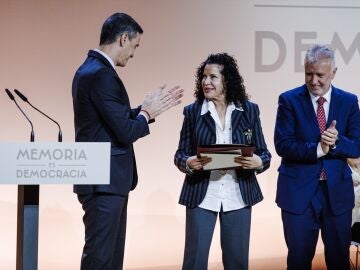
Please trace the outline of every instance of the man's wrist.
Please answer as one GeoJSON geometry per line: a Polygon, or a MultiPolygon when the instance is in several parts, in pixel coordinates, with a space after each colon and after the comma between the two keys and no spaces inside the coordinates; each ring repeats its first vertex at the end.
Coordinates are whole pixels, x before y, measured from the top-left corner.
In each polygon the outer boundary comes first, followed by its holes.
{"type": "Polygon", "coordinates": [[[337,144],[338,146],[339,141],[339,137],[337,137],[335,143],[334,144],[329,146],[330,149],[332,150],[336,149],[337,144]]]}
{"type": "Polygon", "coordinates": [[[147,123],[149,123],[149,120],[147,114],[143,112],[139,112],[138,116],[139,115],[140,115],[144,118],[147,123]]]}
{"type": "Polygon", "coordinates": [[[152,119],[151,118],[150,114],[147,110],[141,109],[140,112],[144,112],[142,113],[146,114],[148,120],[152,119]]]}

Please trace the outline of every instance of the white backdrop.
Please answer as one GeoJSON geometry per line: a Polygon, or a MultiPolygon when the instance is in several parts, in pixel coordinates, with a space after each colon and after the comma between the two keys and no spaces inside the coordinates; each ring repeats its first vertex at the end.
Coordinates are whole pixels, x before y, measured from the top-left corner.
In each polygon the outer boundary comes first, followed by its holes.
{"type": "MultiPolygon", "coordinates": [[[[65,141],[74,141],[71,83],[75,70],[84,60],[88,50],[97,46],[102,23],[110,14],[120,11],[129,13],[142,25],[145,31],[140,46],[126,68],[118,70],[126,86],[133,106],[140,104],[146,93],[166,82],[169,86],[180,84],[186,91],[183,104],[159,117],[151,127],[151,135],[137,142],[135,146],[139,175],[139,184],[136,190],[130,194],[127,242],[125,260],[125,268],[154,267],[181,264],[184,240],[184,208],[177,203],[184,175],[173,166],[173,155],[176,150],[182,121],[182,107],[193,101],[194,75],[196,67],[212,52],[227,52],[236,58],[252,101],[259,104],[263,128],[268,147],[273,155],[271,168],[258,177],[265,199],[253,209],[250,255],[251,259],[285,256],[286,250],[283,238],[280,212],[275,203],[277,168],[280,162],[273,145],[273,133],[278,95],[285,90],[304,84],[304,77],[300,66],[306,46],[316,43],[332,43],[336,52],[338,71],[334,81],[336,86],[359,94],[360,46],[360,35],[357,28],[360,9],[360,1],[296,0],[291,1],[261,0],[154,0],[150,1],[142,0],[99,1],[93,0],[62,1],[48,0],[1,0],[0,5],[0,112],[0,141],[27,141],[30,135],[28,124],[3,91],[4,88],[17,88],[25,94],[32,103],[51,115],[61,123],[65,141]]],[[[40,216],[39,269],[78,269],[83,239],[82,211],[70,185],[59,186],[43,185],[40,191],[40,216]]],[[[17,190],[15,186],[1,185],[0,190],[0,269],[15,269],[16,219],[16,204],[17,190]]],[[[34,122],[36,141],[56,141],[57,127],[17,99],[34,122]]],[[[210,263],[221,261],[218,230],[216,230],[211,250],[210,263]]],[[[323,249],[319,244],[318,251],[323,249]]]]}

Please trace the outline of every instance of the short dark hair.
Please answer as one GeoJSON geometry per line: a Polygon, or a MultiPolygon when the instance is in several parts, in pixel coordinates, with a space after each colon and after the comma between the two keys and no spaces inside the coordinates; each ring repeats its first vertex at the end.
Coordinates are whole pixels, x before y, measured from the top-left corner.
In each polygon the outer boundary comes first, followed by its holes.
{"type": "Polygon", "coordinates": [[[138,33],[141,34],[143,33],[143,30],[139,24],[130,16],[124,13],[116,13],[107,18],[103,25],[101,30],[100,41],[100,45],[104,45],[113,43],[118,37],[124,33],[128,33],[129,39],[136,37],[138,33]]]}
{"type": "Polygon", "coordinates": [[[235,59],[231,56],[226,53],[220,53],[216,54],[210,54],[206,60],[198,67],[196,74],[195,91],[194,96],[196,99],[196,101],[201,103],[205,98],[202,87],[202,81],[204,74],[204,69],[207,64],[217,64],[223,67],[220,71],[223,77],[223,81],[225,92],[225,98],[227,103],[233,103],[238,106],[245,103],[248,99],[245,87],[243,83],[244,81],[242,77],[239,72],[237,64],[235,59]]]}

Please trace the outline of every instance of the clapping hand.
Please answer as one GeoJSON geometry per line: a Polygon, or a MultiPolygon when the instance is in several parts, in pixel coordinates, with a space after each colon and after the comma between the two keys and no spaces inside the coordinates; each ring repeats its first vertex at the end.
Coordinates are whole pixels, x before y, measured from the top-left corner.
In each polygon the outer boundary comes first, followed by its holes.
{"type": "Polygon", "coordinates": [[[321,138],[321,146],[324,153],[327,154],[329,151],[330,147],[335,145],[336,141],[338,138],[338,132],[336,128],[336,120],[333,120],[330,126],[322,133],[321,138]]]}
{"type": "Polygon", "coordinates": [[[183,95],[184,90],[179,86],[172,87],[171,89],[165,89],[166,85],[163,85],[156,90],[147,95],[141,107],[142,110],[149,114],[150,119],[153,119],[158,116],[162,113],[171,108],[181,103],[181,99],[183,95]]]}

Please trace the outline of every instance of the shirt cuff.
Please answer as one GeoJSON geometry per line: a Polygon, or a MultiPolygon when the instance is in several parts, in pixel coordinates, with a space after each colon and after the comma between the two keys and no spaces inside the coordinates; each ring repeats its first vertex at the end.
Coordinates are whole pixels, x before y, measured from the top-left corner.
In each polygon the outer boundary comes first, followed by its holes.
{"type": "Polygon", "coordinates": [[[146,120],[146,122],[150,122],[149,121],[147,114],[141,111],[140,110],[139,115],[142,115],[146,120]]]}
{"type": "Polygon", "coordinates": [[[190,174],[191,174],[195,171],[189,167],[186,161],[186,171],[190,174]]]}
{"type": "Polygon", "coordinates": [[[321,144],[319,141],[317,148],[317,158],[320,158],[326,155],[323,151],[321,145],[321,144]]]}

